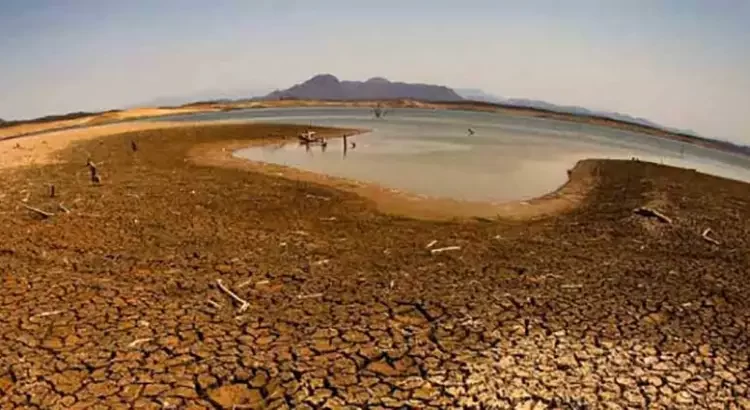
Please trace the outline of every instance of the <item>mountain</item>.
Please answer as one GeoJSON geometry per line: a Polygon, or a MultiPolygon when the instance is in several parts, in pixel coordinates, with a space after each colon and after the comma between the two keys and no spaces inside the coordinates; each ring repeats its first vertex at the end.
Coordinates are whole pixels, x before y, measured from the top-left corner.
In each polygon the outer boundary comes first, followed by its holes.
{"type": "Polygon", "coordinates": [[[249,99],[269,93],[273,88],[260,88],[248,89],[250,88],[221,90],[217,89],[197,91],[189,94],[157,97],[147,101],[132,105],[132,107],[154,107],[175,106],[202,101],[220,101],[227,102],[236,100],[249,99]]]}
{"type": "Polygon", "coordinates": [[[485,92],[480,89],[468,88],[456,88],[455,91],[463,98],[467,100],[487,102],[499,104],[504,103],[506,99],[485,92]]]}
{"type": "Polygon", "coordinates": [[[508,99],[489,94],[477,89],[455,89],[465,100],[481,101],[509,106],[544,110],[553,112],[583,116],[593,116],[605,118],[661,129],[667,131],[685,134],[695,136],[699,135],[691,130],[685,130],[663,126],[645,118],[632,116],[615,112],[593,110],[582,107],[559,105],[539,100],[512,98],[508,99]]]}
{"type": "Polygon", "coordinates": [[[277,90],[261,98],[265,100],[294,99],[330,100],[376,100],[399,99],[415,99],[423,101],[455,101],[464,100],[461,96],[448,87],[436,85],[393,82],[381,77],[375,77],[363,82],[357,81],[342,81],[330,74],[319,74],[308,80],[284,90],[277,90]]]}

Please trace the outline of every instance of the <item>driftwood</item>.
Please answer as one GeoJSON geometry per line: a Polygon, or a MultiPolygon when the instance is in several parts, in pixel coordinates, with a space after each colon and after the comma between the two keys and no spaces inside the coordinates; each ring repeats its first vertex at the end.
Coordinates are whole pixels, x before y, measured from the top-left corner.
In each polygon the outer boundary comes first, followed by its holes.
{"type": "Polygon", "coordinates": [[[720,242],[708,236],[708,235],[712,233],[712,232],[711,228],[706,228],[701,235],[702,238],[706,241],[715,245],[719,246],[720,242]]]}
{"type": "Polygon", "coordinates": [[[101,183],[101,178],[98,173],[98,170],[95,164],[89,159],[88,158],[86,166],[89,168],[90,174],[90,178],[91,182],[97,184],[101,183]]]}
{"type": "Polygon", "coordinates": [[[435,254],[440,253],[447,251],[461,250],[459,249],[462,249],[458,246],[450,246],[446,247],[433,249],[431,250],[431,254],[435,254]]]}
{"type": "Polygon", "coordinates": [[[672,219],[668,217],[662,213],[654,209],[647,207],[639,207],[634,210],[634,214],[635,213],[642,216],[650,217],[654,217],[658,219],[662,222],[669,224],[672,224],[672,219]]]}
{"type": "Polygon", "coordinates": [[[142,339],[137,339],[132,342],[129,345],[128,343],[128,348],[132,348],[136,347],[141,344],[152,340],[152,338],[140,338],[142,339]]]}
{"type": "Polygon", "coordinates": [[[66,312],[66,310],[57,310],[53,311],[48,311],[33,315],[30,319],[38,318],[56,315],[66,312]]]}
{"type": "Polygon", "coordinates": [[[322,293],[313,293],[315,294],[311,294],[303,295],[301,294],[296,297],[300,300],[305,299],[318,298],[323,297],[324,294],[322,293]]]}
{"type": "Polygon", "coordinates": [[[25,204],[22,203],[22,206],[27,209],[41,216],[45,219],[53,217],[56,214],[49,212],[45,211],[35,207],[29,206],[25,204]]]}
{"type": "Polygon", "coordinates": [[[58,207],[62,212],[66,213],[70,213],[70,210],[66,207],[62,204],[64,203],[60,203],[59,202],[58,207]]]}
{"type": "Polygon", "coordinates": [[[221,279],[217,279],[216,282],[220,289],[229,295],[234,300],[241,304],[240,308],[238,310],[239,313],[241,313],[248,309],[250,305],[248,302],[241,298],[224,285],[221,279]]]}

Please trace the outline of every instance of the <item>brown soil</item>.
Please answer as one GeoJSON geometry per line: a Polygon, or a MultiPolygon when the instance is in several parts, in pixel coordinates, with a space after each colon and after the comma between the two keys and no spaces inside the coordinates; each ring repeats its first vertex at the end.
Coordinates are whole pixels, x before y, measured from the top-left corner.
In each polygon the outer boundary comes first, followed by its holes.
{"type": "Polygon", "coordinates": [[[78,141],[60,152],[57,162],[0,170],[0,280],[0,408],[313,408],[317,407],[520,408],[696,408],[749,408],[750,251],[750,190],[746,184],[653,164],[625,161],[590,161],[596,183],[578,205],[558,215],[532,221],[433,222],[386,215],[360,196],[315,183],[233,168],[194,163],[201,148],[297,133],[297,127],[275,125],[224,125],[136,131],[100,139],[78,141]],[[670,226],[633,214],[634,207],[656,206],[675,221],[670,226]],[[88,155],[97,163],[104,182],[92,186],[84,166],[88,155]],[[245,311],[217,286],[217,278],[249,304],[245,311]],[[56,214],[45,220],[20,205],[24,203],[56,214]],[[722,245],[707,243],[699,234],[709,226],[722,245]],[[459,245],[461,249],[432,254],[425,246],[435,240],[434,248],[459,245]],[[55,183],[56,197],[50,199],[48,183],[55,183]],[[57,211],[61,202],[71,213],[57,211]]]}

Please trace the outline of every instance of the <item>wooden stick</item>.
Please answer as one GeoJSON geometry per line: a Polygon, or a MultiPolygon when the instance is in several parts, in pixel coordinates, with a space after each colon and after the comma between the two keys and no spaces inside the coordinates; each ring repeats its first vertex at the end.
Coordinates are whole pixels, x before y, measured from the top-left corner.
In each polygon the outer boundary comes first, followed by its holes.
{"type": "Polygon", "coordinates": [[[36,213],[40,215],[44,218],[49,218],[54,216],[54,213],[52,213],[42,210],[38,208],[32,207],[22,203],[22,206],[31,211],[36,213]]]}
{"type": "Polygon", "coordinates": [[[431,252],[431,254],[443,253],[441,252],[458,250],[462,249],[458,246],[450,246],[446,247],[433,249],[429,252],[431,252]]]}
{"type": "Polygon", "coordinates": [[[662,213],[658,211],[651,208],[645,207],[640,207],[633,210],[636,214],[648,217],[655,217],[661,221],[668,224],[672,224],[672,220],[668,217],[662,213]]]}
{"type": "Polygon", "coordinates": [[[64,203],[59,203],[58,206],[59,209],[65,213],[70,213],[70,210],[66,207],[62,204],[64,203]]]}
{"type": "Polygon", "coordinates": [[[242,313],[249,308],[249,303],[234,293],[228,288],[224,285],[221,279],[217,279],[216,282],[220,289],[226,293],[236,301],[241,304],[240,309],[239,307],[238,312],[242,313]]]}
{"type": "Polygon", "coordinates": [[[141,344],[149,341],[153,339],[149,338],[140,338],[142,339],[137,339],[132,342],[129,345],[128,343],[128,348],[133,348],[141,344]]]}
{"type": "Polygon", "coordinates": [[[39,318],[44,317],[56,315],[66,312],[65,310],[56,310],[54,311],[50,311],[44,312],[31,316],[31,319],[35,318],[39,318]]]}
{"type": "Polygon", "coordinates": [[[438,241],[437,240],[433,240],[427,244],[426,247],[428,249],[432,248],[435,244],[437,244],[438,241]]]}
{"type": "Polygon", "coordinates": [[[706,241],[710,243],[714,244],[718,246],[720,245],[720,242],[708,236],[712,231],[711,228],[706,228],[701,235],[702,238],[706,241]]]}
{"type": "Polygon", "coordinates": [[[301,295],[301,294],[297,296],[297,299],[302,300],[302,299],[319,298],[323,296],[325,294],[321,293],[313,293],[315,294],[301,295]]]}

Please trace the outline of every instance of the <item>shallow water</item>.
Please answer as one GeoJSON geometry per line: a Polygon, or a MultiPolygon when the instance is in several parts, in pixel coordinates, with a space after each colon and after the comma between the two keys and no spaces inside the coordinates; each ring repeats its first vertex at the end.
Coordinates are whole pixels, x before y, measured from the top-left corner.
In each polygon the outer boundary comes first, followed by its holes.
{"type": "Polygon", "coordinates": [[[234,155],[252,160],[280,164],[329,175],[377,183],[390,188],[429,196],[495,202],[529,199],[553,191],[567,180],[566,172],[579,160],[587,158],[635,158],[689,168],[716,175],[750,182],[750,158],[632,132],[594,125],[493,113],[397,109],[383,119],[373,119],[370,109],[348,108],[287,108],[282,109],[257,109],[218,113],[209,113],[167,117],[162,120],[192,121],[241,120],[371,129],[372,132],[348,138],[357,145],[343,154],[343,140],[331,140],[325,150],[315,145],[308,150],[296,143],[272,146],[252,147],[237,151],[234,155]],[[472,128],[476,133],[469,137],[468,128],[472,128]]]}

